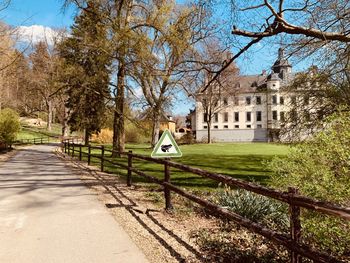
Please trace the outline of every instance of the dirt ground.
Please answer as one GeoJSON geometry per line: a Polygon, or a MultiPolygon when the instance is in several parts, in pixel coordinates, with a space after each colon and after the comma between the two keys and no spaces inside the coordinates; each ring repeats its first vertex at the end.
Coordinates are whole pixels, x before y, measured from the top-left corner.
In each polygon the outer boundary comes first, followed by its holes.
{"type": "Polygon", "coordinates": [[[160,186],[154,186],[153,190],[148,187],[139,185],[134,185],[131,187],[127,187],[125,181],[116,175],[112,175],[100,172],[94,167],[88,166],[84,163],[72,159],[57,152],[61,158],[66,158],[68,164],[79,171],[83,182],[97,194],[99,200],[104,203],[109,210],[114,216],[115,220],[122,226],[137,245],[144,253],[150,262],[202,262],[206,261],[205,257],[201,254],[195,244],[194,240],[190,238],[190,233],[201,228],[207,228],[215,225],[215,219],[211,218],[204,218],[194,213],[190,213],[189,208],[179,206],[175,203],[181,198],[173,194],[173,203],[175,208],[173,213],[169,213],[164,210],[163,192],[160,186]]]}

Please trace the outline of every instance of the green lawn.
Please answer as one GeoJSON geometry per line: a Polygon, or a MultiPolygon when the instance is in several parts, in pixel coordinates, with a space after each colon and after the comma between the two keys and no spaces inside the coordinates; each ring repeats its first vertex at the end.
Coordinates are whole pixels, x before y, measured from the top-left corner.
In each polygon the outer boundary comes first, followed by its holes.
{"type": "MultiPolygon", "coordinates": [[[[228,175],[233,177],[251,181],[255,181],[263,184],[267,183],[271,174],[265,167],[264,162],[269,160],[275,156],[283,156],[288,152],[289,146],[278,144],[256,143],[216,143],[208,145],[206,144],[184,145],[179,147],[184,155],[180,158],[172,158],[173,161],[215,172],[228,175]]],[[[199,176],[171,168],[171,180],[174,184],[182,187],[186,187],[206,189],[217,187],[218,183],[208,179],[203,178],[199,176]]],[[[149,174],[163,179],[163,165],[156,164],[140,160],[133,160],[133,166],[149,174]]],[[[150,156],[151,150],[148,145],[127,145],[126,150],[132,150],[133,152],[150,156]]],[[[107,161],[105,164],[106,171],[126,175],[126,170],[114,168],[107,161]]],[[[127,164],[126,158],[116,158],[115,161],[127,164]]],[[[134,181],[146,181],[142,178],[135,176],[134,181]]],[[[93,158],[92,162],[99,166],[100,161],[93,158]]],[[[94,150],[93,153],[99,155],[100,150],[94,150]]],[[[107,152],[107,157],[111,154],[107,152]]],[[[110,149],[110,146],[105,147],[110,149]]]]}

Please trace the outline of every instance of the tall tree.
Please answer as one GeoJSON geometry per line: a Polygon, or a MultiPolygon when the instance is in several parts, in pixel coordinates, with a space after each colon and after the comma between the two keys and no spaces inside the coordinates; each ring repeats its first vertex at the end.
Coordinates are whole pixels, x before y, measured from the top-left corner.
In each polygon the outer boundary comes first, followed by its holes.
{"type": "Polygon", "coordinates": [[[104,16],[103,10],[99,2],[93,1],[87,1],[86,6],[76,18],[71,35],[60,44],[60,54],[65,60],[65,73],[62,80],[66,83],[68,99],[66,105],[69,109],[69,123],[72,131],[79,130],[85,130],[85,144],[88,144],[91,133],[99,131],[103,125],[104,115],[106,108],[106,99],[109,98],[109,67],[111,63],[107,38],[107,31],[103,20],[104,16]]]}
{"type": "Polygon", "coordinates": [[[200,6],[194,5],[184,7],[180,7],[169,1],[165,1],[160,5],[154,4],[152,14],[157,20],[154,27],[150,28],[146,28],[143,32],[148,39],[138,61],[135,65],[133,75],[142,89],[145,100],[151,112],[152,124],[153,122],[151,145],[155,145],[159,137],[160,119],[166,115],[165,111],[173,99],[178,97],[180,92],[188,89],[189,80],[193,79],[194,72],[198,71],[198,66],[202,67],[202,61],[197,52],[197,46],[209,36],[211,32],[206,20],[204,19],[206,14],[201,10],[200,6]]]}
{"type": "Polygon", "coordinates": [[[49,47],[45,42],[41,41],[34,46],[34,51],[29,56],[31,64],[31,89],[32,95],[36,96],[39,100],[37,106],[39,111],[45,110],[47,114],[47,129],[51,131],[53,119],[54,105],[54,99],[52,95],[55,93],[54,77],[55,69],[55,55],[49,52],[49,47]]]}
{"type": "Polygon", "coordinates": [[[10,72],[9,66],[13,63],[14,59],[14,43],[12,39],[11,40],[10,30],[9,26],[5,24],[0,21],[0,110],[5,106],[9,106],[8,103],[11,99],[11,95],[12,91],[8,76],[10,72]]]}

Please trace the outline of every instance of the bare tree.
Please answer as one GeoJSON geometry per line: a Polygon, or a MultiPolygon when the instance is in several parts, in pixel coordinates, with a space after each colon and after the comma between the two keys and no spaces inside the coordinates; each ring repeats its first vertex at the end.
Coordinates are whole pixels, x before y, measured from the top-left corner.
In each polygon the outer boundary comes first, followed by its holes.
{"type": "Polygon", "coordinates": [[[236,16],[238,21],[246,27],[242,29],[234,25],[231,33],[236,36],[241,36],[252,40],[229,60],[225,64],[221,69],[217,71],[214,77],[209,81],[208,85],[217,78],[220,73],[242,54],[255,44],[266,38],[275,37],[281,34],[290,48],[290,54],[302,54],[302,56],[310,56],[316,53],[323,53],[328,58],[321,61],[326,62],[325,66],[333,65],[337,61],[336,57],[342,57],[342,61],[346,64],[341,66],[344,69],[348,68],[348,60],[350,36],[349,37],[350,23],[349,1],[315,0],[289,1],[279,0],[277,1],[261,0],[245,2],[232,1],[236,16]]]}
{"type": "Polygon", "coordinates": [[[198,75],[196,79],[197,86],[193,95],[196,101],[200,103],[198,109],[202,109],[207,128],[207,143],[211,143],[211,126],[214,118],[217,122],[218,113],[222,110],[231,106],[234,101],[234,97],[238,91],[234,85],[235,79],[239,72],[238,68],[233,63],[221,73],[219,77],[214,80],[207,88],[206,85],[213,76],[215,71],[221,67],[223,61],[228,58],[231,54],[222,47],[218,39],[213,42],[210,42],[205,44],[201,53],[202,61],[205,66],[198,75]]]}

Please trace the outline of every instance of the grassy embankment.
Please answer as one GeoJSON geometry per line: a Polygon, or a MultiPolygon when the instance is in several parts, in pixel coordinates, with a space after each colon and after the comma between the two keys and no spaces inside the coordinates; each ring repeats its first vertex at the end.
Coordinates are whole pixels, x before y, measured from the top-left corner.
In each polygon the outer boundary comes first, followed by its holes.
{"type": "MultiPolygon", "coordinates": [[[[257,143],[217,143],[213,144],[202,144],[184,145],[180,147],[183,154],[182,158],[173,158],[173,161],[214,172],[219,173],[246,180],[253,181],[263,184],[268,182],[271,172],[265,168],[264,162],[270,160],[276,155],[283,156],[288,152],[289,146],[277,144],[257,143]]],[[[212,180],[206,179],[193,174],[171,168],[171,180],[176,186],[206,189],[217,187],[218,183],[212,180]]],[[[163,165],[156,164],[144,161],[134,159],[133,166],[145,172],[158,178],[163,178],[163,165]]],[[[150,156],[152,150],[146,145],[127,145],[126,150],[132,150],[133,152],[150,156]]],[[[120,169],[113,167],[107,162],[105,162],[105,171],[112,173],[117,173],[126,176],[126,170],[120,169]]],[[[126,158],[114,158],[113,161],[127,164],[126,158]]],[[[137,182],[144,182],[146,180],[135,175],[133,180],[137,182]]],[[[92,164],[99,166],[100,160],[96,158],[92,158],[92,164]]],[[[92,150],[93,154],[100,155],[100,150],[92,150]]],[[[110,158],[111,154],[107,152],[105,156],[110,158]]],[[[87,156],[83,156],[83,160],[87,160],[87,156]]],[[[108,145],[106,149],[112,148],[108,145]]],[[[83,151],[88,151],[84,147],[83,151]]]]}

